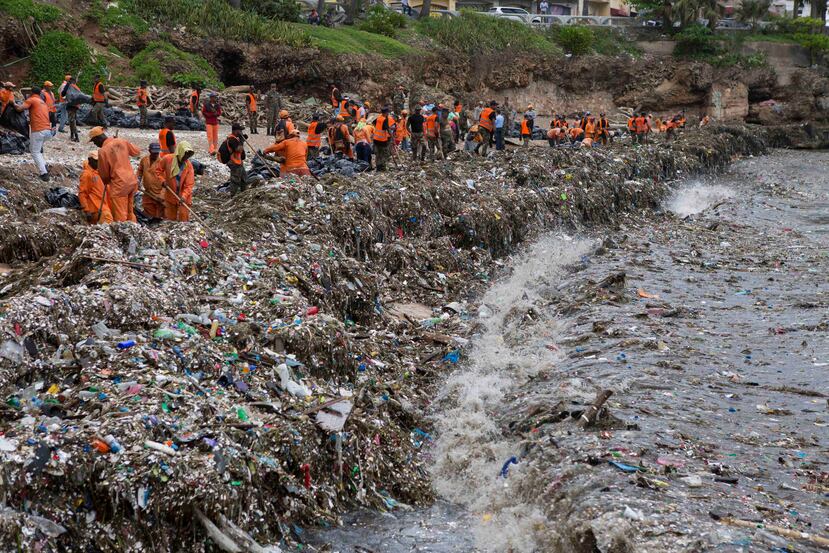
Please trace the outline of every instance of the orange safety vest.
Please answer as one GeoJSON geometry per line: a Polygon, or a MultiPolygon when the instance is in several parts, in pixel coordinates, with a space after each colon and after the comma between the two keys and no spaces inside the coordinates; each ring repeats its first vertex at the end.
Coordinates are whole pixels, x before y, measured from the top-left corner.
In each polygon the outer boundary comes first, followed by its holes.
{"type": "Polygon", "coordinates": [[[646,117],[640,117],[635,118],[634,124],[636,133],[643,133],[647,132],[648,128],[648,122],[646,117]]]}
{"type": "Polygon", "coordinates": [[[102,83],[96,82],[93,88],[93,102],[98,103],[105,102],[106,99],[104,91],[104,87],[102,83]]]}
{"type": "Polygon", "coordinates": [[[316,130],[318,122],[314,121],[308,126],[308,131],[306,143],[308,147],[320,148],[321,143],[321,136],[316,130]]]}
{"type": "Polygon", "coordinates": [[[167,137],[168,133],[172,132],[171,129],[162,128],[159,133],[159,143],[163,153],[174,153],[175,147],[175,140],[173,146],[173,151],[169,151],[167,148],[167,137]]]}
{"type": "Polygon", "coordinates": [[[521,135],[524,136],[529,136],[532,134],[529,127],[529,120],[525,119],[521,121],[521,135]]]}
{"type": "MultiPolygon", "coordinates": [[[[242,151],[231,150],[230,161],[229,163],[236,165],[242,165],[243,161],[242,156],[242,151]]],[[[228,150],[230,146],[230,140],[232,139],[238,141],[240,138],[232,134],[227,136],[226,141],[228,144],[228,150]]],[[[217,154],[218,157],[218,151],[217,154]]]]}
{"type": "Polygon", "coordinates": [[[398,123],[395,133],[395,137],[397,142],[401,142],[401,141],[409,136],[407,128],[407,117],[402,117],[398,123]]]}
{"type": "Polygon", "coordinates": [[[45,89],[42,91],[44,99],[50,113],[56,113],[57,109],[55,103],[55,95],[50,91],[45,89]]]}
{"type": "Polygon", "coordinates": [[[485,129],[491,132],[494,130],[494,122],[490,117],[495,111],[491,108],[485,108],[481,113],[479,121],[479,125],[485,129]]]}
{"type": "Polygon", "coordinates": [[[432,114],[425,118],[425,133],[428,138],[437,138],[438,134],[437,114],[432,114]]]}
{"type": "Polygon", "coordinates": [[[375,127],[373,137],[373,142],[387,142],[391,137],[390,133],[385,129],[383,127],[388,120],[388,125],[390,128],[394,121],[391,117],[387,117],[380,115],[375,122],[375,127]]]}
{"type": "Polygon", "coordinates": [[[605,134],[609,129],[609,123],[607,119],[599,119],[597,129],[598,127],[599,134],[605,134]]]}
{"type": "Polygon", "coordinates": [[[594,134],[595,130],[595,124],[593,120],[588,118],[585,122],[584,127],[585,133],[588,138],[592,138],[594,134]]]}
{"type": "Polygon", "coordinates": [[[148,105],[148,93],[146,88],[138,88],[136,96],[138,101],[136,102],[138,107],[144,107],[148,105]]]}
{"type": "Polygon", "coordinates": [[[336,97],[336,93],[340,91],[336,88],[333,88],[331,94],[331,103],[332,107],[336,108],[338,105],[338,101],[336,97]]]}
{"type": "Polygon", "coordinates": [[[257,112],[257,108],[256,95],[252,93],[248,93],[248,98],[249,102],[248,109],[249,113],[255,113],[257,112]]]}
{"type": "Polygon", "coordinates": [[[580,127],[577,126],[570,129],[570,134],[573,139],[577,138],[583,134],[584,130],[580,127]]]}
{"type": "Polygon", "coordinates": [[[195,112],[198,108],[199,100],[199,93],[195,90],[191,92],[190,97],[190,110],[191,112],[195,112]]]}
{"type": "Polygon", "coordinates": [[[339,115],[343,117],[349,117],[350,115],[348,111],[347,105],[348,101],[343,99],[340,103],[339,115]]]}

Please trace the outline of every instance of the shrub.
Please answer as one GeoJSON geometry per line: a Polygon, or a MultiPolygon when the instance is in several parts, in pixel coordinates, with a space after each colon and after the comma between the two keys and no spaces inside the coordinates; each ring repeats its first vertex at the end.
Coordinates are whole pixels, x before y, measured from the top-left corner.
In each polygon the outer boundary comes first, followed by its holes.
{"type": "Polygon", "coordinates": [[[83,40],[68,33],[57,31],[51,31],[43,34],[31,54],[32,69],[31,74],[33,82],[38,83],[48,80],[59,84],[67,72],[76,75],[83,69],[84,73],[81,77],[87,77],[91,79],[92,75],[85,75],[90,69],[92,59],[91,52],[83,40]]]}
{"type": "Polygon", "coordinates": [[[153,41],[129,62],[135,73],[136,78],[147,80],[150,85],[170,85],[189,86],[194,83],[211,88],[223,88],[215,69],[203,58],[195,54],[185,52],[164,41],[153,41]]]}
{"type": "Polygon", "coordinates": [[[401,14],[391,10],[382,5],[376,4],[369,11],[365,20],[358,25],[361,30],[394,38],[399,28],[405,28],[406,24],[406,18],[401,14]]]}
{"type": "Polygon", "coordinates": [[[594,33],[590,28],[582,26],[555,26],[550,31],[554,42],[560,46],[566,53],[574,55],[583,55],[591,52],[594,44],[594,33]]]}
{"type": "Polygon", "coordinates": [[[815,34],[799,33],[794,35],[795,40],[809,51],[812,64],[816,63],[819,58],[829,53],[829,36],[822,34],[815,34]]]}
{"type": "Polygon", "coordinates": [[[425,18],[417,21],[417,30],[446,47],[465,52],[470,55],[499,52],[507,50],[521,51],[546,55],[557,55],[561,53],[560,48],[545,36],[522,23],[464,10],[459,17],[445,18],[425,18]]]}
{"type": "Polygon", "coordinates": [[[271,19],[290,22],[299,22],[300,14],[301,9],[299,3],[294,0],[245,0],[242,4],[242,9],[246,10],[271,19]]]}
{"type": "Polygon", "coordinates": [[[807,17],[801,18],[777,17],[770,17],[773,23],[772,30],[776,32],[788,34],[811,34],[821,32],[824,26],[824,22],[820,19],[807,17]]]}
{"type": "Polygon", "coordinates": [[[58,20],[61,16],[62,12],[58,7],[48,4],[44,4],[30,0],[0,0],[0,11],[22,20],[32,17],[35,21],[46,23],[58,20]]]}
{"type": "Polygon", "coordinates": [[[673,54],[678,57],[699,58],[703,58],[707,56],[714,56],[720,53],[720,47],[714,36],[713,32],[707,27],[697,24],[692,24],[676,35],[676,46],[673,54]]]}
{"type": "Polygon", "coordinates": [[[271,20],[256,13],[232,8],[225,0],[131,0],[131,10],[134,15],[155,19],[165,25],[185,25],[189,32],[203,36],[210,36],[252,42],[274,42],[296,47],[310,46],[310,37],[302,28],[285,22],[271,20]]]}
{"type": "Polygon", "coordinates": [[[148,33],[149,27],[146,21],[137,15],[135,15],[135,10],[131,0],[121,0],[117,3],[108,4],[104,8],[101,2],[105,0],[96,0],[90,9],[90,13],[98,22],[101,27],[105,29],[118,28],[127,28],[131,29],[138,34],[148,33]]]}

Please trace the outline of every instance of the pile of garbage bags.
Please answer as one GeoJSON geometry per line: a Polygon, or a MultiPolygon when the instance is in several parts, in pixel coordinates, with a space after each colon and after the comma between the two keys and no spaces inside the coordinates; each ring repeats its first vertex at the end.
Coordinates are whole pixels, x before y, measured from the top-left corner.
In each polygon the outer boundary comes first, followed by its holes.
{"type": "MultiPolygon", "coordinates": [[[[10,272],[0,273],[0,389],[5,432],[0,437],[0,496],[6,498],[0,517],[0,542],[44,550],[120,548],[138,542],[158,550],[198,550],[209,540],[227,550],[295,548],[307,526],[336,524],[339,511],[357,504],[388,511],[432,500],[427,451],[431,437],[425,415],[435,381],[461,361],[475,323],[469,298],[489,284],[502,258],[544,229],[612,221],[622,213],[654,206],[677,177],[726,164],[740,153],[759,153],[765,145],[757,132],[718,127],[681,136],[673,145],[615,146],[599,150],[517,149],[492,156],[385,173],[332,171],[320,179],[276,180],[228,198],[210,186],[197,187],[193,208],[206,223],[86,226],[57,215],[23,208],[0,214],[3,241],[14,241],[27,226],[32,250],[10,272]],[[69,231],[72,237],[45,252],[42,245],[69,231]]],[[[0,263],[13,251],[0,242],[0,263]]]]}
{"type": "MultiPolygon", "coordinates": [[[[128,114],[118,108],[113,108],[107,107],[104,111],[104,115],[109,127],[134,128],[139,128],[140,124],[140,117],[138,113],[128,114]]],[[[184,114],[177,113],[174,117],[175,119],[175,129],[179,130],[202,131],[206,129],[205,124],[202,120],[192,117],[185,109],[184,114]]],[[[78,119],[81,123],[92,126],[96,124],[92,117],[92,107],[89,105],[83,105],[79,108],[78,115],[78,119]]],[[[158,112],[148,112],[147,126],[152,129],[159,129],[163,127],[165,114],[158,112]]]]}
{"type": "Polygon", "coordinates": [[[339,154],[332,156],[320,156],[314,159],[308,161],[308,166],[311,172],[317,176],[333,173],[348,177],[352,177],[359,173],[367,171],[371,169],[371,165],[365,161],[348,159],[339,154]]]}
{"type": "Polygon", "coordinates": [[[11,132],[0,128],[0,154],[22,154],[28,151],[29,147],[29,142],[27,138],[15,132],[11,132]]]}

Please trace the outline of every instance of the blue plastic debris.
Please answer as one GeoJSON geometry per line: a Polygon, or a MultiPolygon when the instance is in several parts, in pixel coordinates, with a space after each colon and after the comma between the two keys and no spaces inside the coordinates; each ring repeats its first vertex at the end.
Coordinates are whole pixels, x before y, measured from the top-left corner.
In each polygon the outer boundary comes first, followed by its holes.
{"type": "Polygon", "coordinates": [[[449,362],[454,364],[458,363],[460,355],[460,352],[457,350],[453,350],[445,355],[443,359],[443,362],[449,362]]]}
{"type": "Polygon", "coordinates": [[[518,464],[518,460],[514,455],[505,462],[500,471],[499,476],[504,477],[502,478],[507,478],[509,473],[509,466],[512,464],[518,464]]]}
{"type": "Polygon", "coordinates": [[[644,469],[639,467],[626,464],[615,461],[608,461],[611,465],[625,472],[630,473],[637,472],[644,469]]]}

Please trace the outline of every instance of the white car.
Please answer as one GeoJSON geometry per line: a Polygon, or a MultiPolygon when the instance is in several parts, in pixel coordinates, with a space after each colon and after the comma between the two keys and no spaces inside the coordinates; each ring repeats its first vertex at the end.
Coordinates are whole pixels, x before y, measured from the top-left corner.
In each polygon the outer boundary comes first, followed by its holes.
{"type": "Polygon", "coordinates": [[[512,20],[527,24],[536,23],[542,23],[542,18],[537,15],[531,14],[526,10],[516,7],[509,7],[499,6],[490,8],[486,13],[489,15],[512,20]]]}

